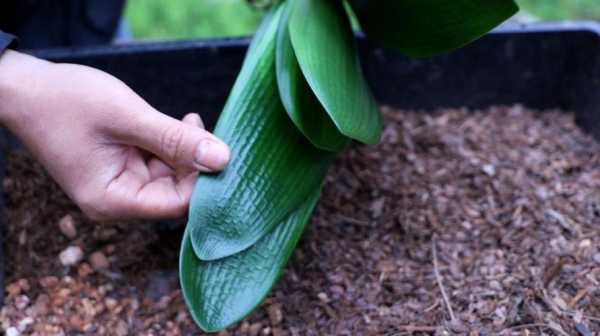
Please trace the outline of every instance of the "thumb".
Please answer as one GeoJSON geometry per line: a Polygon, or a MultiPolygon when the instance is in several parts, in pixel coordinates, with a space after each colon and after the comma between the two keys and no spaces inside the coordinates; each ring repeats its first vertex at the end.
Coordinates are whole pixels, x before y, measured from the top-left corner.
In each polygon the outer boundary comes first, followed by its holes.
{"type": "Polygon", "coordinates": [[[140,147],[154,154],[176,170],[180,168],[207,171],[215,171],[222,170],[230,160],[230,151],[228,146],[215,136],[204,129],[178,120],[165,115],[157,111],[147,113],[138,121],[136,126],[129,128],[131,133],[126,136],[128,144],[140,147]]]}

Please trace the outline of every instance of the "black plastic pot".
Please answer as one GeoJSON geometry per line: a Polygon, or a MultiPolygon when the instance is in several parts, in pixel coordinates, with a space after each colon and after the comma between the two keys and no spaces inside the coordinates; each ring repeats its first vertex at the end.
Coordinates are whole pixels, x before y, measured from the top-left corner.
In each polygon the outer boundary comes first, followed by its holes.
{"type": "MultiPolygon", "coordinates": [[[[600,24],[581,22],[573,23],[510,27],[502,28],[457,52],[427,60],[411,60],[394,51],[383,49],[367,41],[360,39],[362,63],[376,96],[381,103],[404,109],[430,110],[440,107],[484,107],[492,105],[520,103],[532,108],[559,108],[576,113],[578,125],[600,139],[600,24]]],[[[49,50],[33,51],[35,55],[55,61],[79,63],[95,67],[111,73],[125,82],[160,111],[178,118],[191,111],[200,112],[209,128],[214,125],[240,67],[249,39],[220,40],[140,44],[71,50],[49,50]]],[[[0,141],[5,153],[19,143],[4,131],[0,136],[0,141]]],[[[4,176],[5,156],[0,156],[0,177],[4,176]]],[[[0,271],[4,264],[0,260],[0,271]]]]}

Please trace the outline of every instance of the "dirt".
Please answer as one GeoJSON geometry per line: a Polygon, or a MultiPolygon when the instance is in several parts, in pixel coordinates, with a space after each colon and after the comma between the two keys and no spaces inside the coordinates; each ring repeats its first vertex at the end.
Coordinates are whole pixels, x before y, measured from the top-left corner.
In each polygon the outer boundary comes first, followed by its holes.
{"type": "MultiPolygon", "coordinates": [[[[576,127],[571,114],[554,111],[537,112],[516,106],[490,108],[484,111],[442,110],[430,113],[384,109],[385,128],[381,144],[372,147],[356,145],[340,156],[328,177],[323,196],[307,230],[278,285],[262,307],[244,322],[221,335],[596,335],[600,334],[600,234],[600,145],[576,127]]],[[[42,170],[25,153],[12,154],[4,185],[8,202],[8,268],[5,307],[0,314],[1,326],[14,335],[200,335],[188,316],[178,288],[176,268],[180,230],[145,222],[100,224],[87,221],[42,170]],[[84,258],[73,266],[62,266],[58,255],[70,246],[82,249],[84,258]],[[66,215],[72,216],[77,234],[59,224],[66,215]]]]}

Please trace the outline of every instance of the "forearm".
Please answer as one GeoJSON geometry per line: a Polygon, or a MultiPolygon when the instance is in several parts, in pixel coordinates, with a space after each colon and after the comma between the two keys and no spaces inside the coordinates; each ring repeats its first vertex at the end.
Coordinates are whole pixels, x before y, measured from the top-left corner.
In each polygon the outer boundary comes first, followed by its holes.
{"type": "Polygon", "coordinates": [[[35,78],[45,69],[49,62],[9,49],[0,55],[0,123],[4,126],[12,130],[19,124],[28,124],[26,119],[28,115],[24,109],[24,101],[28,99],[35,99],[35,95],[38,90],[35,78]]]}

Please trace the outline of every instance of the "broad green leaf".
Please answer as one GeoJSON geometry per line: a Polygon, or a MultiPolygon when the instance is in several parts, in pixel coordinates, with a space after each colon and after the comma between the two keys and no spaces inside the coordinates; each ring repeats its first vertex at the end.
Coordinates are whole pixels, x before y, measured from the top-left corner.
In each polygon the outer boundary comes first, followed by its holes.
{"type": "Polygon", "coordinates": [[[180,278],[183,295],[193,318],[202,329],[209,332],[219,331],[239,321],[254,310],[265,298],[281,274],[301,235],[320,194],[320,188],[318,187],[302,205],[272,231],[248,249],[235,255],[214,261],[202,261],[195,256],[187,230],[184,236],[180,256],[180,278]]]}
{"type": "Polygon", "coordinates": [[[376,40],[391,48],[395,48],[412,57],[426,57],[456,49],[478,38],[509,18],[518,11],[518,5],[512,0],[365,0],[349,0],[365,34],[371,39],[376,40]]]}
{"type": "Polygon", "coordinates": [[[296,126],[309,140],[312,144],[323,150],[339,151],[350,142],[347,137],[341,134],[310,88],[300,69],[290,40],[288,24],[291,11],[288,1],[284,5],[284,12],[278,28],[276,46],[276,58],[277,80],[281,100],[288,114],[296,126]]]}
{"type": "Polygon", "coordinates": [[[320,184],[333,157],[331,153],[317,149],[298,131],[287,115],[279,97],[275,73],[275,37],[281,12],[279,8],[264,21],[252,43],[240,73],[214,132],[231,147],[232,158],[226,169],[218,175],[203,175],[198,179],[191,198],[188,228],[192,245],[197,256],[203,260],[215,260],[237,253],[249,247],[270,231],[284,218],[301,204],[320,184]]]}
{"type": "Polygon", "coordinates": [[[352,30],[341,1],[321,0],[289,0],[293,6],[289,24],[290,37],[299,65],[309,85],[341,133],[349,137],[368,144],[373,144],[379,141],[382,125],[381,117],[376,103],[362,73],[352,30]]]}

